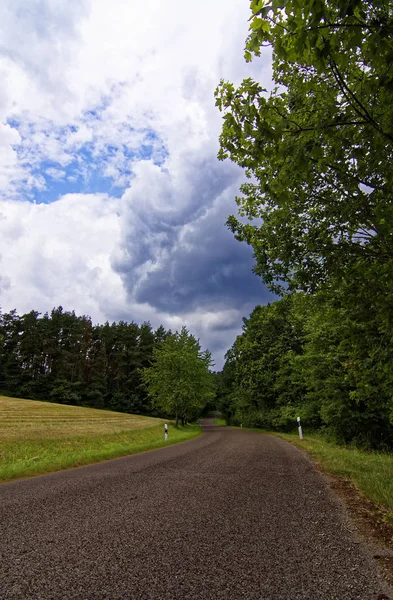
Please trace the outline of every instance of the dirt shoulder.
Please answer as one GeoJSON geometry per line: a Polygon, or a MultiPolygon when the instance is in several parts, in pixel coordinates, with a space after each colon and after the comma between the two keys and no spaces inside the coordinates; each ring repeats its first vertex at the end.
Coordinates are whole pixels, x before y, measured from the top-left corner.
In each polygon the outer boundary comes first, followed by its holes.
{"type": "Polygon", "coordinates": [[[329,474],[332,489],[343,501],[348,510],[350,517],[355,524],[361,536],[376,549],[372,556],[379,564],[384,573],[386,579],[391,586],[393,586],[393,525],[386,520],[387,511],[375,504],[363,495],[359,491],[353,483],[339,476],[329,474]]]}
{"type": "MultiPolygon", "coordinates": [[[[371,547],[372,555],[377,562],[388,584],[393,587],[393,524],[388,521],[389,512],[373,502],[362,493],[352,481],[328,471],[321,466],[317,458],[297,443],[292,444],[310,458],[318,470],[327,476],[331,489],[343,502],[350,518],[356,527],[357,532],[363,541],[371,547]]],[[[388,596],[382,594],[378,600],[388,600],[388,596]]],[[[287,442],[291,443],[290,439],[284,438],[287,442]]]]}

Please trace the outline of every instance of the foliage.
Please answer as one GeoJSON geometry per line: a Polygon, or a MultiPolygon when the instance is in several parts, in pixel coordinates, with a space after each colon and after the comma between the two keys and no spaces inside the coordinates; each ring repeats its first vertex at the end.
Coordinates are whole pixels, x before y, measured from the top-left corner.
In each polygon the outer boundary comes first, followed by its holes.
{"type": "Polygon", "coordinates": [[[302,386],[295,383],[292,376],[291,364],[292,356],[302,353],[303,323],[294,310],[295,298],[290,296],[278,302],[256,307],[248,319],[243,319],[243,332],[236,340],[232,348],[228,353],[224,371],[227,375],[226,388],[220,398],[220,408],[228,420],[250,426],[281,428],[293,428],[293,418],[304,391],[302,386]],[[226,401],[227,409],[223,405],[223,397],[226,401]]]}
{"type": "Polygon", "coordinates": [[[365,447],[393,448],[393,411],[391,366],[393,361],[392,338],[385,333],[391,328],[380,316],[384,314],[380,306],[386,300],[377,296],[371,305],[363,304],[363,314],[359,314],[358,305],[348,304],[348,296],[356,292],[361,299],[363,293],[369,301],[365,280],[342,283],[341,291],[326,289],[316,295],[293,294],[266,306],[256,306],[249,319],[244,319],[243,332],[236,340],[227,357],[223,372],[224,384],[219,391],[219,405],[228,422],[285,431],[289,431],[296,426],[296,417],[300,416],[307,429],[324,428],[339,442],[352,442],[365,447]],[[377,310],[380,321],[372,314],[377,310]]]}
{"type": "MultiPolygon", "coordinates": [[[[15,310],[0,315],[0,388],[5,394],[34,399],[43,399],[62,404],[78,405],[130,413],[160,416],[163,409],[157,404],[153,407],[142,380],[142,372],[151,366],[154,349],[162,345],[172,334],[161,326],[154,332],[148,321],[139,325],[133,322],[106,323],[102,325],[93,325],[89,316],[77,316],[58,307],[43,315],[35,311],[19,316],[15,310]]],[[[181,376],[180,371],[173,374],[174,381],[181,376]]]]}
{"type": "Polygon", "coordinates": [[[320,294],[307,324],[308,330],[306,360],[317,361],[319,371],[325,373],[323,377],[315,378],[311,375],[317,369],[307,366],[309,396],[314,398],[314,404],[319,403],[322,418],[335,433],[336,438],[340,441],[356,440],[358,444],[368,446],[393,447],[393,395],[393,381],[391,369],[393,355],[391,343],[392,335],[392,296],[383,294],[384,282],[379,280],[378,269],[371,268],[364,279],[365,269],[360,269],[358,275],[352,272],[350,277],[344,278],[340,286],[332,286],[320,294]]]}
{"type": "Polygon", "coordinates": [[[256,261],[255,270],[272,290],[284,296],[274,307],[257,307],[228,355],[228,368],[233,375],[219,401],[227,404],[230,418],[237,420],[246,405],[249,422],[277,428],[289,427],[296,410],[310,425],[327,427],[337,440],[375,447],[393,447],[393,296],[393,26],[393,2],[376,0],[305,0],[251,0],[250,33],[246,43],[245,59],[261,55],[264,45],[272,48],[274,89],[269,93],[257,82],[246,78],[238,88],[222,80],[216,91],[216,105],[224,113],[219,158],[228,158],[244,168],[247,179],[237,200],[240,217],[230,216],[227,223],[238,239],[252,245],[256,261]],[[286,317],[294,329],[278,317],[287,306],[286,317]],[[303,290],[289,302],[285,294],[303,290]],[[299,336],[295,345],[293,333],[298,327],[299,336]]]}
{"type": "Polygon", "coordinates": [[[233,216],[227,221],[238,239],[246,241],[254,247],[257,271],[275,290],[292,289],[315,290],[333,275],[340,275],[342,268],[362,260],[364,264],[393,264],[393,171],[391,167],[393,156],[393,3],[359,0],[338,1],[316,0],[299,3],[294,0],[273,1],[253,0],[251,4],[250,34],[246,46],[246,60],[260,54],[262,45],[270,45],[273,52],[273,76],[276,86],[270,96],[258,83],[246,78],[237,90],[231,83],[222,81],[216,92],[218,107],[225,113],[220,143],[220,159],[228,157],[244,168],[250,181],[242,186],[243,195],[237,199],[240,215],[259,220],[257,224],[244,223],[233,216]]]}
{"type": "Polygon", "coordinates": [[[79,405],[81,401],[81,397],[77,392],[73,390],[73,385],[66,381],[64,381],[59,385],[51,390],[49,397],[52,402],[63,404],[79,405]]]}
{"type": "Polygon", "coordinates": [[[168,336],[165,341],[153,350],[153,365],[143,371],[143,378],[155,406],[169,415],[175,416],[177,425],[180,417],[183,424],[199,415],[213,395],[214,384],[212,374],[209,370],[212,364],[211,356],[209,351],[202,352],[198,340],[183,327],[181,331],[168,336]]]}

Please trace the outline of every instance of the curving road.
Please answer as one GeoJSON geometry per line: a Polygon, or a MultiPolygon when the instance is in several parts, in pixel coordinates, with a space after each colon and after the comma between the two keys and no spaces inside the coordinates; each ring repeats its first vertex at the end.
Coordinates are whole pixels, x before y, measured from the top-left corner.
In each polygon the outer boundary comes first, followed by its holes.
{"type": "Polygon", "coordinates": [[[214,428],[207,421],[205,435],[186,443],[135,456],[0,486],[0,600],[172,599],[323,600],[375,599],[385,591],[365,548],[351,536],[340,503],[332,497],[325,479],[299,450],[276,438],[245,431],[214,428]]]}

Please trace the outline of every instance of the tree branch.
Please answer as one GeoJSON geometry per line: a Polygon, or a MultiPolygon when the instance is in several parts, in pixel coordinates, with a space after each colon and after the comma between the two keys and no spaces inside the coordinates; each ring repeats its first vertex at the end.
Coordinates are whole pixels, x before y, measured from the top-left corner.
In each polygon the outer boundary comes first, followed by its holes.
{"type": "Polygon", "coordinates": [[[335,80],[343,94],[349,103],[360,117],[365,118],[377,131],[391,142],[393,142],[393,136],[382,130],[378,123],[375,121],[366,108],[348,86],[341,75],[337,65],[331,56],[330,57],[329,61],[335,80]]]}

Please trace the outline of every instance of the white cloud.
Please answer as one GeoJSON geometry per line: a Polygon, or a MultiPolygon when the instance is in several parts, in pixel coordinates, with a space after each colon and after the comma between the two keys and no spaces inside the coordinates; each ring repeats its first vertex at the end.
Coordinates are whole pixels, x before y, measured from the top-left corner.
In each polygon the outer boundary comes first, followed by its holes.
{"type": "MultiPolygon", "coordinates": [[[[13,0],[3,0],[0,10],[0,139],[0,220],[0,274],[0,303],[6,308],[47,310],[57,303],[102,320],[108,318],[150,319],[155,325],[186,322],[218,348],[220,334],[215,326],[217,318],[229,327],[241,308],[231,306],[230,288],[225,291],[228,300],[218,299],[215,310],[205,304],[176,312],[174,308],[158,306],[153,297],[146,300],[154,275],[171,277],[174,287],[184,275],[184,255],[191,261],[206,260],[197,250],[198,242],[203,244],[202,215],[206,215],[206,225],[222,222],[233,209],[232,199],[242,175],[232,166],[216,162],[221,117],[214,105],[213,92],[221,77],[238,82],[245,76],[255,76],[270,86],[270,60],[245,65],[242,56],[248,24],[248,7],[244,0],[232,0],[223,7],[221,0],[204,0],[191,4],[177,0],[147,0],[143,3],[108,0],[30,0],[21,11],[13,0]],[[58,197],[57,182],[81,185],[80,193],[58,197]],[[112,194],[125,190],[120,200],[100,192],[103,177],[112,182],[112,194]],[[45,190],[45,205],[29,203],[35,190],[45,190]],[[221,207],[219,216],[212,210],[219,202],[221,207]],[[83,193],[91,186],[95,194],[83,193]]],[[[244,269],[251,269],[249,253],[245,259],[244,269]]],[[[221,259],[216,269],[228,269],[221,259]]]]}
{"type": "MultiPolygon", "coordinates": [[[[242,0],[235,0],[223,10],[221,2],[203,0],[193,5],[174,0],[164,3],[151,0],[142,5],[116,0],[106,0],[74,1],[32,0],[23,12],[16,10],[14,1],[4,0],[0,23],[0,47],[4,48],[0,59],[3,105],[0,118],[18,121],[23,141],[19,148],[20,166],[28,178],[41,161],[48,159],[64,167],[72,162],[82,146],[88,144],[97,158],[110,145],[136,151],[152,128],[171,150],[185,144],[191,149],[197,149],[209,139],[217,139],[220,120],[213,101],[213,91],[221,76],[235,80],[254,71],[256,66],[244,65],[242,51],[247,29],[247,8],[242,0]]],[[[122,174],[113,169],[105,172],[118,183],[122,174]]],[[[269,68],[263,77],[269,83],[269,68]]]]}
{"type": "Polygon", "coordinates": [[[125,299],[121,280],[111,269],[109,257],[119,238],[119,201],[104,195],[94,195],[70,194],[51,204],[34,204],[26,202],[5,202],[1,205],[0,236],[1,271],[9,283],[8,289],[3,290],[0,300],[4,309],[16,308],[22,312],[34,309],[45,311],[58,304],[81,313],[93,314],[96,319],[103,319],[106,314],[106,303],[112,294],[125,299]]]}
{"type": "Polygon", "coordinates": [[[66,171],[60,169],[54,168],[49,168],[45,170],[46,175],[47,174],[54,179],[59,180],[60,180],[64,179],[66,175],[66,171]]]}
{"type": "Polygon", "coordinates": [[[18,163],[18,158],[14,146],[20,143],[21,138],[17,130],[9,126],[8,124],[4,125],[0,124],[0,190],[7,190],[13,180],[23,176],[23,172],[18,163]]]}

